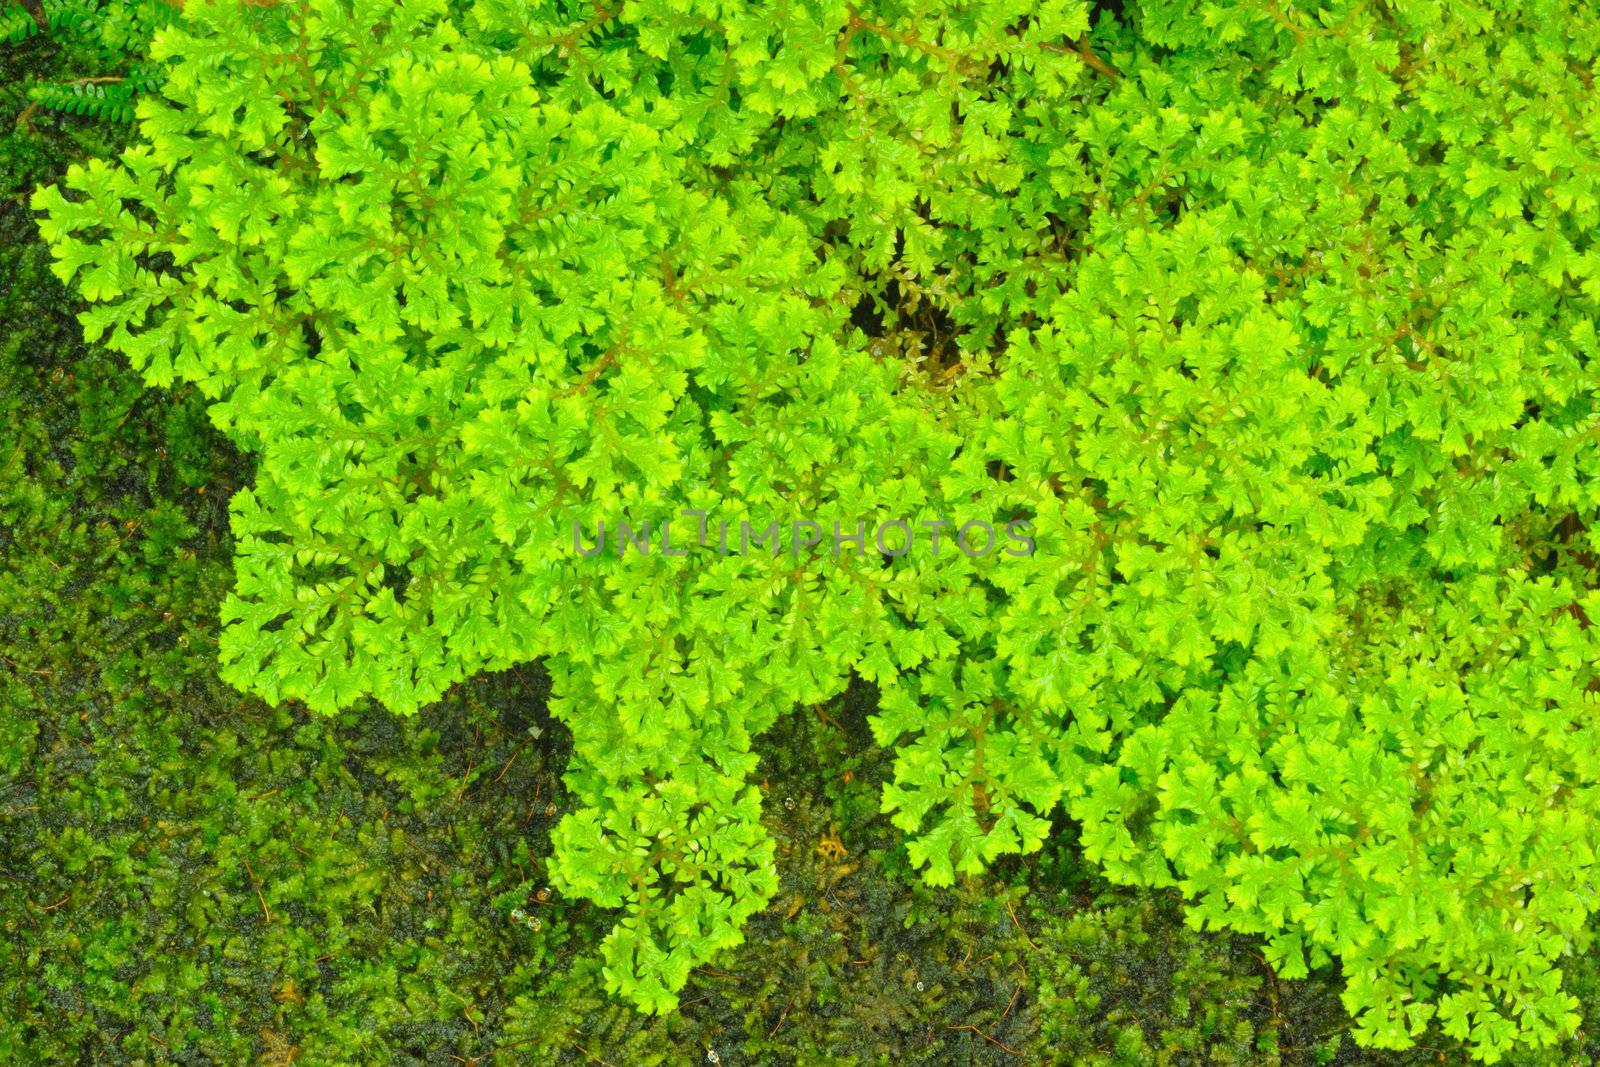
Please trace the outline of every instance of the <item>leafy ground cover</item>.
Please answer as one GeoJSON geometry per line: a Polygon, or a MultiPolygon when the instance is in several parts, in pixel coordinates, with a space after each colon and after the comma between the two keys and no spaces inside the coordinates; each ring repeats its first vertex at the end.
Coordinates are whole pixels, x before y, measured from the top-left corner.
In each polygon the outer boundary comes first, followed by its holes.
{"type": "MultiPolygon", "coordinates": [[[[1275,1013],[1272,984],[1245,942],[1189,933],[1165,896],[1109,893],[1060,849],[1048,860],[944,894],[913,881],[875,800],[885,760],[864,729],[866,693],[787,723],[766,776],[783,889],[741,950],[694,977],[681,1014],[649,1020],[607,997],[585,946],[606,924],[546,893],[539,859],[562,804],[563,733],[545,715],[539,671],[508,672],[468,685],[415,718],[273,712],[215,679],[216,606],[231,580],[227,496],[248,474],[247,463],[210,429],[195,395],[148,392],[118,357],[85,344],[18,195],[74,157],[114,143],[118,129],[47,112],[0,142],[7,174],[0,414],[11,442],[0,471],[0,686],[0,868],[11,888],[0,898],[0,1058],[12,1061],[333,1063],[542,1062],[679,1063],[715,1051],[725,1063],[1017,1062],[1053,1050],[1090,1062],[1276,1062],[1284,1037],[1306,1044],[1283,1058],[1304,1063],[1345,1025],[1329,987],[1299,987],[1275,1013]]],[[[55,57],[42,38],[5,52],[8,80],[55,57]]]]}
{"type": "MultiPolygon", "coordinates": [[[[194,392],[150,393],[119,357],[80,343],[73,299],[50,274],[25,198],[71,160],[115,146],[118,127],[38,110],[0,143],[0,427],[0,876],[0,1061],[24,1063],[761,1063],[1409,1064],[1465,1062],[1459,1046],[1432,1033],[1406,1053],[1358,1050],[1349,1039],[1334,965],[1297,982],[1277,981],[1252,938],[1190,932],[1171,893],[1111,889],[1079,858],[1068,822],[1058,819],[1046,850],[934,891],[917,882],[902,837],[878,808],[894,759],[869,732],[870,686],[782,719],[760,749],[764,828],[777,846],[778,893],[746,929],[746,944],[693,971],[677,1013],[646,1018],[607,995],[594,948],[614,921],[602,910],[548,893],[549,834],[570,801],[561,784],[570,740],[546,709],[547,679],[533,666],[471,680],[412,717],[270,709],[217,680],[218,606],[233,581],[227,498],[251,478],[250,463],[213,432],[194,392]]],[[[0,52],[0,83],[78,76],[42,35],[0,52]]],[[[1600,1059],[1593,1013],[1571,1042],[1512,1062],[1583,1065],[1600,1059]]],[[[1567,987],[1592,1013],[1600,1002],[1600,969],[1589,955],[1566,967],[1567,987]]]]}
{"type": "Polygon", "coordinates": [[[271,711],[215,679],[216,605],[230,578],[226,494],[248,471],[208,427],[194,398],[150,393],[111,354],[83,346],[24,215],[6,209],[9,281],[4,297],[3,420],[16,434],[0,476],[0,530],[8,577],[0,591],[0,869],[11,888],[0,900],[0,1057],[9,1062],[363,1063],[516,1062],[684,1063],[712,1052],[731,1063],[1059,1062],[1330,1062],[1316,1052],[1345,1027],[1331,986],[1304,984],[1279,992],[1245,940],[1190,933],[1167,896],[1112,892],[1078,867],[1069,849],[946,892],[922,888],[875,801],[886,761],[865,730],[868,692],[784,723],[764,779],[783,886],[741,949],[694,975],[679,1014],[650,1019],[606,996],[591,949],[607,919],[547,894],[540,862],[562,804],[563,733],[544,711],[538,670],[481,678],[414,718],[271,711]]]}
{"type": "Polygon", "coordinates": [[[1069,847],[946,892],[921,886],[876,801],[887,761],[866,730],[868,689],[783,723],[763,780],[782,882],[775,904],[755,920],[746,945],[694,975],[679,1013],[650,1019],[606,996],[591,949],[608,920],[547,893],[540,861],[563,803],[564,736],[545,711],[540,671],[505,672],[461,687],[415,718],[272,711],[215,679],[216,605],[230,578],[226,494],[248,473],[241,458],[211,432],[194,397],[149,393],[113,355],[84,346],[23,214],[7,207],[9,283],[4,296],[3,420],[16,434],[0,476],[0,530],[8,574],[1,595],[0,869],[12,887],[0,900],[1,1057],[11,1062],[511,1063],[685,1063],[711,1054],[728,1063],[1360,1063],[1338,1038],[1347,1025],[1329,984],[1276,985],[1246,940],[1188,932],[1170,896],[1111,891],[1079,866],[1069,847]]]}
{"type": "MultiPolygon", "coordinates": [[[[115,357],[76,342],[67,302],[12,208],[2,221],[9,238],[0,418],[16,435],[0,474],[0,656],[0,1060],[17,1063],[584,1064],[782,1064],[1418,1064],[1466,1062],[1446,1039],[1401,1054],[1361,1051],[1349,1040],[1335,973],[1278,983],[1249,939],[1189,931],[1172,894],[1108,888],[1076,858],[1070,841],[949,890],[929,890],[912,876],[902,841],[876,806],[888,760],[866,732],[867,688],[781,723],[762,770],[782,885],[773,905],[754,919],[745,945],[694,973],[678,1014],[649,1018],[607,996],[593,949],[610,918],[543,892],[548,830],[562,811],[563,735],[544,710],[538,670],[480,678],[413,718],[273,712],[216,680],[216,604],[231,579],[225,493],[244,475],[239,458],[210,432],[193,401],[146,392],[115,357]]],[[[1593,1063],[1600,1045],[1583,1037],[1525,1064],[1593,1063]]],[[[1571,972],[1578,994],[1600,990],[1591,958],[1571,972]]]]}

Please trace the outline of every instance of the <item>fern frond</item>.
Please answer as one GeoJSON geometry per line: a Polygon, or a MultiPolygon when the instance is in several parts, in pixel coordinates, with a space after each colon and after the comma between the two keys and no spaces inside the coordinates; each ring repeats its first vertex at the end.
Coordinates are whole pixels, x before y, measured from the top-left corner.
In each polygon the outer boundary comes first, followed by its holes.
{"type": "Polygon", "coordinates": [[[29,91],[30,99],[40,107],[70,114],[88,116],[106,121],[131,122],[134,117],[133,99],[136,94],[134,89],[125,79],[83,79],[67,82],[49,82],[34,86],[29,91]]]}
{"type": "Polygon", "coordinates": [[[146,61],[135,64],[123,81],[135,96],[155,91],[161,84],[164,77],[164,69],[158,64],[146,61]]]}
{"type": "Polygon", "coordinates": [[[18,43],[34,36],[40,32],[39,23],[31,13],[20,4],[10,3],[0,9],[0,38],[9,43],[18,43]]]}
{"type": "Polygon", "coordinates": [[[76,30],[89,26],[102,14],[101,5],[94,0],[67,0],[58,4],[52,4],[47,16],[48,26],[52,31],[76,30]]]}

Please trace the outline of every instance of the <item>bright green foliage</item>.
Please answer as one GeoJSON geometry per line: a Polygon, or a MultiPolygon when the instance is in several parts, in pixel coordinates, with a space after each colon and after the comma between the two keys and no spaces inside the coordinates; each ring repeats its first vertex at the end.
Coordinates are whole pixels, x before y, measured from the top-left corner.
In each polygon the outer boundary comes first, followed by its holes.
{"type": "Polygon", "coordinates": [[[1579,2],[1138,3],[1121,23],[1074,2],[564,4],[225,0],[191,5],[181,27],[157,37],[167,100],[140,103],[141,144],[34,197],[62,276],[94,303],[82,321],[155,383],[196,382],[218,426],[260,456],[256,485],[233,500],[239,560],[221,651],[230,681],[327,712],[369,697],[406,714],[471,674],[545,656],[575,749],[568,783],[581,804],[552,834],[557,884],[626,913],[604,947],[611,987],[655,1010],[774,892],[750,743],[783,710],[834,695],[852,669],[883,689],[874,733],[897,757],[883,800],[930,883],[1039,846],[1057,810],[1080,822],[1084,851],[1117,881],[1181,887],[1195,922],[1264,935],[1269,960],[1291,978],[1339,957],[1364,1044],[1404,1048],[1432,1022],[1493,1062],[1515,1043],[1549,1044],[1577,1023],[1556,964],[1586,942],[1600,832],[1600,644],[1591,628],[1600,422],[1594,386],[1600,114],[1589,90],[1600,17],[1579,2]],[[937,552],[830,551],[828,523],[1029,520],[1035,554],[937,552]],[[651,554],[575,552],[573,529],[650,522],[651,554]],[[779,524],[784,552],[717,553],[717,521],[779,524]],[[790,521],[821,523],[821,545],[789,552],[790,521]]]}

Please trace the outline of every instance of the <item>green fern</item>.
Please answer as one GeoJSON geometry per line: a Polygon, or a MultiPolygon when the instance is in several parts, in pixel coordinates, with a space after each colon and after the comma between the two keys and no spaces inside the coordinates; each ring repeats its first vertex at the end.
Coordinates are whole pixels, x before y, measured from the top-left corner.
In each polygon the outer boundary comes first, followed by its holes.
{"type": "Polygon", "coordinates": [[[32,102],[48,110],[118,122],[132,122],[134,117],[133,101],[138,92],[129,81],[122,79],[112,82],[85,79],[63,82],[46,82],[31,88],[29,94],[32,102]]]}
{"type": "Polygon", "coordinates": [[[146,60],[155,33],[179,19],[181,9],[171,0],[61,0],[37,16],[18,2],[0,8],[0,36],[15,44],[46,31],[72,54],[69,66],[82,72],[80,76],[42,81],[27,88],[30,107],[118,122],[132,122],[136,98],[160,87],[161,67],[146,60]]]}
{"type": "Polygon", "coordinates": [[[0,38],[9,43],[19,43],[39,33],[41,28],[39,23],[31,13],[20,4],[10,3],[0,8],[0,38]]]}

